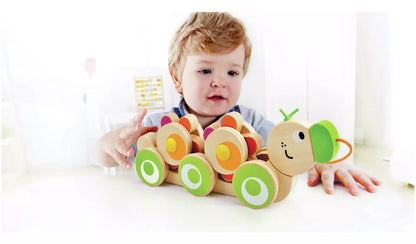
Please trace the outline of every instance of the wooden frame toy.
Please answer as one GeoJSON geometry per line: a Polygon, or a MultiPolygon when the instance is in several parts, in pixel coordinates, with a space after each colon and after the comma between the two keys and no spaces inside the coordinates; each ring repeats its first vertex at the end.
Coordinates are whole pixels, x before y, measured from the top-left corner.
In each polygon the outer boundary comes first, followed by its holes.
{"type": "Polygon", "coordinates": [[[140,137],[137,142],[138,151],[135,161],[136,172],[141,180],[149,186],[157,186],[165,182],[183,186],[187,191],[196,196],[204,196],[212,192],[235,196],[244,204],[254,209],[260,209],[268,206],[272,203],[281,201],[287,197],[293,187],[296,175],[301,174],[312,168],[315,163],[337,163],[349,157],[352,152],[352,146],[348,141],[339,138],[337,130],[331,122],[324,120],[314,124],[306,120],[292,117],[298,109],[287,115],[281,110],[284,117],[284,121],[276,125],[269,134],[266,148],[262,148],[263,144],[263,139],[242,117],[238,112],[227,113],[220,119],[220,124],[214,123],[203,130],[195,115],[189,114],[179,119],[177,115],[173,113],[163,116],[161,120],[161,127],[157,133],[151,132],[140,137]],[[349,153],[338,160],[330,161],[337,155],[340,141],[349,147],[349,153]]]}

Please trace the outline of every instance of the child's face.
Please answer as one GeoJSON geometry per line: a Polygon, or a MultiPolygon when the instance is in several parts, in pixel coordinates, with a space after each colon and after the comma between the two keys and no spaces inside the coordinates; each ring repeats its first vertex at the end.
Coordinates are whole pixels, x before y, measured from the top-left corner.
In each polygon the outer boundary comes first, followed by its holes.
{"type": "Polygon", "coordinates": [[[220,115],[227,112],[237,103],[240,93],[243,74],[243,69],[245,53],[243,44],[230,53],[224,54],[204,54],[190,55],[186,57],[186,61],[183,72],[182,79],[179,84],[178,91],[182,92],[184,98],[192,113],[198,115],[207,117],[220,115]]]}

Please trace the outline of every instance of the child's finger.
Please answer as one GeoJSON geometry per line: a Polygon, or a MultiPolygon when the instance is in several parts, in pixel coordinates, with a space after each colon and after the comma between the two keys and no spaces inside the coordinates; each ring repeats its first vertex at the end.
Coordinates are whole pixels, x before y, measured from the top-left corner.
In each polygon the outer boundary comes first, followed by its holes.
{"type": "Polygon", "coordinates": [[[370,176],[368,176],[373,183],[374,184],[377,186],[379,186],[383,183],[381,181],[374,177],[370,176]]]}
{"type": "Polygon", "coordinates": [[[116,141],[114,147],[116,152],[124,156],[125,157],[129,157],[133,156],[134,152],[134,150],[127,145],[125,140],[122,140],[120,139],[116,141]]]}
{"type": "Polygon", "coordinates": [[[131,126],[133,130],[138,130],[141,126],[141,124],[144,118],[147,113],[147,110],[145,109],[140,109],[132,120],[131,119],[130,126],[131,126]]]}
{"type": "Polygon", "coordinates": [[[146,134],[150,132],[156,132],[158,131],[158,127],[156,126],[150,126],[146,127],[142,127],[141,132],[142,135],[146,134]]]}
{"type": "Polygon", "coordinates": [[[128,148],[126,151],[126,155],[127,157],[131,157],[134,156],[134,150],[132,148],[128,148]]]}
{"type": "Polygon", "coordinates": [[[136,142],[139,137],[149,132],[157,132],[158,130],[158,126],[141,127],[137,130],[132,128],[131,126],[127,126],[127,127],[122,128],[122,130],[120,133],[120,141],[118,149],[121,152],[125,152],[131,144],[136,142]],[[121,143],[122,140],[125,143],[121,143]]]}
{"type": "Polygon", "coordinates": [[[335,173],[340,181],[341,182],[345,185],[344,186],[348,188],[351,194],[352,195],[356,196],[359,195],[359,189],[357,184],[352,175],[347,170],[343,169],[340,169],[335,172],[335,173]]]}
{"type": "Polygon", "coordinates": [[[320,177],[319,173],[315,167],[315,166],[311,168],[308,172],[308,185],[311,186],[316,185],[319,180],[319,175],[320,177]]]}
{"type": "Polygon", "coordinates": [[[114,155],[116,157],[114,157],[116,161],[121,167],[126,168],[131,168],[132,165],[131,164],[126,158],[125,155],[124,155],[119,152],[115,150],[114,155]]]}
{"type": "Polygon", "coordinates": [[[370,177],[369,177],[365,174],[359,171],[355,170],[349,170],[349,171],[354,179],[363,186],[365,187],[368,192],[375,192],[376,190],[375,184],[373,182],[370,177]]]}
{"type": "Polygon", "coordinates": [[[331,170],[325,168],[325,169],[322,170],[321,175],[321,179],[325,192],[329,194],[332,194],[334,189],[334,172],[331,170]]]}

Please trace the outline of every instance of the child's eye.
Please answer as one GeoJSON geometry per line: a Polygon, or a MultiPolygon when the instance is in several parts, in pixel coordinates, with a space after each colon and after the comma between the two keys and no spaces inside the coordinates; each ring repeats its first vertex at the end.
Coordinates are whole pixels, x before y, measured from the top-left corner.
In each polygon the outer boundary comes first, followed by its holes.
{"type": "Polygon", "coordinates": [[[199,71],[200,73],[205,74],[211,74],[212,73],[210,69],[203,69],[199,71]]]}
{"type": "Polygon", "coordinates": [[[228,71],[227,75],[228,74],[230,76],[234,76],[238,75],[238,73],[234,71],[228,71]]]}

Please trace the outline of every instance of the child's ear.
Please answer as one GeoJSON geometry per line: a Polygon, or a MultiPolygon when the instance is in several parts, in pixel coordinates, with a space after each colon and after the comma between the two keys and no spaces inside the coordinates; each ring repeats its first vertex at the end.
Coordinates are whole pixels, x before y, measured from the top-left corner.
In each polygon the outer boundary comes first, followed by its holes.
{"type": "Polygon", "coordinates": [[[182,93],[182,82],[178,80],[178,79],[171,71],[170,75],[171,74],[172,79],[174,83],[175,89],[180,93],[182,93]]]}
{"type": "Polygon", "coordinates": [[[177,80],[175,81],[174,79],[174,85],[176,89],[179,93],[182,93],[182,82],[181,82],[177,80]]]}

